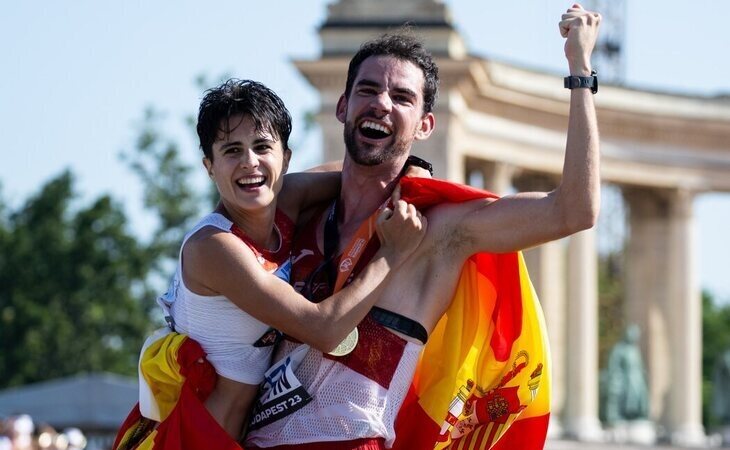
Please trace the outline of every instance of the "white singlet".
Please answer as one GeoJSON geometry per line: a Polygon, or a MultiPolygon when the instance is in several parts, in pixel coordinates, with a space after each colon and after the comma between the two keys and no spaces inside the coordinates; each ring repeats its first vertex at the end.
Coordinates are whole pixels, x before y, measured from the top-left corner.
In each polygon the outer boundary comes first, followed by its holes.
{"type": "Polygon", "coordinates": [[[275,332],[267,325],[245,312],[224,296],[206,296],[197,294],[187,289],[182,276],[182,250],[190,237],[204,227],[209,226],[238,235],[256,253],[259,262],[277,276],[288,282],[291,264],[289,258],[291,235],[289,231],[292,227],[287,217],[278,211],[275,227],[280,236],[280,248],[274,252],[261,252],[242,236],[242,232],[229,220],[219,213],[213,213],[206,216],[186,235],[181,248],[176,272],[166,293],[156,300],[171,319],[175,331],[187,335],[198,342],[207,354],[207,358],[220,376],[239,382],[249,384],[259,384],[263,379],[263,374],[269,366],[275,339],[262,339],[265,335],[275,332]],[[283,256],[274,262],[272,256],[283,256]]]}

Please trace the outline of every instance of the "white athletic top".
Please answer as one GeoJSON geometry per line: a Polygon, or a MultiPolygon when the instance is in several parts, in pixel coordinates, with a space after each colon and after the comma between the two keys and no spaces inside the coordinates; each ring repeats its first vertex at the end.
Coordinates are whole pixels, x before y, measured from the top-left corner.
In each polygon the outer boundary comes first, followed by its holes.
{"type": "MultiPolygon", "coordinates": [[[[344,357],[331,357],[313,349],[308,349],[300,363],[287,374],[286,384],[291,385],[301,383],[302,388],[287,398],[279,397],[263,407],[255,407],[251,418],[253,422],[263,419],[267,423],[259,428],[254,425],[246,437],[245,445],[261,448],[284,445],[351,440],[363,438],[384,438],[386,448],[391,448],[396,438],[394,427],[395,419],[409,389],[423,345],[403,340],[367,318],[358,326],[360,339],[354,352],[344,357]],[[266,420],[308,396],[312,399],[294,413],[272,421],[266,420]]],[[[277,361],[282,361],[297,351],[303,345],[286,339],[277,348],[277,361]]]]}
{"type": "Polygon", "coordinates": [[[291,238],[289,222],[282,227],[278,222],[284,222],[289,219],[277,210],[276,230],[280,235],[280,247],[276,252],[260,253],[232,222],[220,214],[214,213],[205,216],[185,237],[181,247],[176,272],[166,293],[158,297],[157,301],[165,312],[166,318],[171,317],[174,331],[187,335],[199,343],[206,353],[208,360],[220,376],[239,382],[249,384],[259,384],[263,379],[263,375],[269,366],[275,340],[271,333],[276,333],[271,327],[249,315],[224,296],[206,296],[197,294],[189,290],[185,284],[182,275],[182,250],[190,237],[204,227],[211,226],[227,232],[231,232],[242,238],[257,255],[259,261],[272,273],[288,282],[291,265],[289,256],[291,238]],[[279,263],[272,264],[271,257],[285,252],[279,263]]]}
{"type": "MultiPolygon", "coordinates": [[[[391,332],[368,314],[358,326],[359,340],[350,354],[334,357],[285,338],[278,346],[271,368],[267,373],[256,403],[250,415],[245,446],[263,448],[285,445],[353,440],[363,438],[384,438],[386,448],[391,448],[395,440],[395,420],[408,392],[423,346],[406,340],[391,332]]],[[[318,280],[311,275],[320,268],[325,257],[318,248],[316,239],[319,220],[317,215],[299,232],[296,244],[292,250],[292,259],[295,265],[291,278],[296,289],[312,282],[314,299],[322,299],[328,295],[328,289],[317,289],[318,280]]]]}

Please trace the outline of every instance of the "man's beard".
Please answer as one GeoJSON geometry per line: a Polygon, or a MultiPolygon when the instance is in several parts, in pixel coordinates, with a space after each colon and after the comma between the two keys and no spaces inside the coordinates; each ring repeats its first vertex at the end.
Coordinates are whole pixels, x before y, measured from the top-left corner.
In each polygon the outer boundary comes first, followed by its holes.
{"type": "Polygon", "coordinates": [[[360,147],[355,137],[356,128],[350,121],[346,121],[344,128],[344,140],[347,152],[351,159],[356,163],[363,166],[375,166],[390,161],[395,160],[409,151],[412,141],[405,138],[400,140],[396,140],[390,145],[378,152],[369,151],[368,149],[360,147]]]}

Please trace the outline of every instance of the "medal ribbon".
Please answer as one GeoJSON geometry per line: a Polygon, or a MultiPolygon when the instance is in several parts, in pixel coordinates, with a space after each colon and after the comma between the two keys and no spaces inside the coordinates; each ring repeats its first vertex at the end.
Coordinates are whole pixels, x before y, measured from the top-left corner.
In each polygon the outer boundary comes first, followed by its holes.
{"type": "MultiPolygon", "coordinates": [[[[390,199],[386,199],[386,201],[366,220],[361,224],[341,255],[338,262],[330,267],[331,275],[336,275],[329,279],[336,279],[333,292],[338,292],[346,283],[375,232],[375,227],[378,215],[387,205],[390,199]]],[[[338,202],[336,199],[330,210],[325,227],[325,259],[333,261],[332,257],[336,251],[339,240],[339,231],[337,225],[337,206],[338,202]]]]}

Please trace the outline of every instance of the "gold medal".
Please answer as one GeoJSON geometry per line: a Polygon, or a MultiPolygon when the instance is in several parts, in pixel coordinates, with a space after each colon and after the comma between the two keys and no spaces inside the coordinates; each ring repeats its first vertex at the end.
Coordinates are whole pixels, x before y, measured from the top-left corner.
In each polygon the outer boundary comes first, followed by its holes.
{"type": "Polygon", "coordinates": [[[347,355],[353,351],[358,343],[359,335],[357,327],[356,327],[347,336],[335,349],[327,354],[338,357],[347,355]]]}

